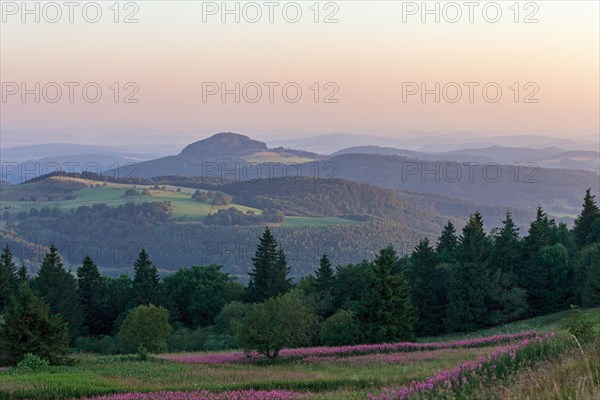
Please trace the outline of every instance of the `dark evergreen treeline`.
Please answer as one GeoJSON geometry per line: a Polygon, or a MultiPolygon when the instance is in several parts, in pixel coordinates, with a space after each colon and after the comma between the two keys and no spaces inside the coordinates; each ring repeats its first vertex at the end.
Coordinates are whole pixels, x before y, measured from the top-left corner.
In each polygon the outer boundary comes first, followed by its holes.
{"type": "MultiPolygon", "coordinates": [[[[571,231],[563,224],[557,224],[539,207],[526,235],[522,237],[508,212],[501,228],[486,233],[481,215],[476,211],[459,234],[449,222],[435,244],[423,239],[410,255],[400,258],[392,247],[383,248],[373,260],[333,267],[328,255],[322,256],[315,274],[302,279],[297,285],[303,307],[311,311],[319,323],[310,325],[310,343],[341,344],[411,340],[416,336],[438,335],[445,332],[468,331],[567,308],[572,304],[586,306],[600,306],[600,211],[589,189],[585,195],[583,208],[571,231]]],[[[252,310],[251,306],[288,293],[293,287],[286,253],[268,227],[263,233],[252,261],[253,265],[248,286],[243,286],[217,265],[186,267],[161,279],[157,268],[146,251],[142,250],[133,264],[134,276],[113,278],[101,276],[93,259],[86,256],[77,271],[67,271],[54,245],[46,254],[35,277],[28,277],[25,268],[17,268],[9,247],[5,247],[0,257],[0,307],[4,313],[0,343],[10,357],[16,357],[24,345],[16,340],[24,326],[34,321],[32,340],[47,341],[47,335],[70,339],[73,344],[82,337],[108,337],[116,335],[131,308],[142,305],[159,305],[168,310],[169,321],[176,329],[173,340],[188,341],[197,331],[200,336],[204,329],[230,339],[224,346],[236,346],[232,338],[235,324],[252,310]],[[43,326],[43,333],[35,330],[43,326]]]]}
{"type": "Polygon", "coordinates": [[[426,240],[421,241],[410,257],[403,260],[401,268],[411,280],[413,297],[417,310],[417,332],[421,335],[434,335],[439,333],[479,329],[484,326],[492,326],[522,318],[535,316],[567,308],[572,304],[587,306],[599,306],[598,298],[600,261],[600,212],[589,189],[585,196],[583,209],[571,231],[563,224],[557,224],[540,208],[525,237],[520,237],[519,231],[508,212],[501,228],[493,230],[489,235],[485,233],[480,213],[473,214],[459,237],[451,223],[446,226],[437,243],[433,245],[426,240]]]}

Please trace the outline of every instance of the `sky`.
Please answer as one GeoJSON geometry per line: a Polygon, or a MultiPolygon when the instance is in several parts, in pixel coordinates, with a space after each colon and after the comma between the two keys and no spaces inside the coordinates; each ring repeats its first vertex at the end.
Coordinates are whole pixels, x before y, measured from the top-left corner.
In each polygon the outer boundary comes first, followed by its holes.
{"type": "Polygon", "coordinates": [[[189,142],[223,130],[245,133],[261,139],[279,139],[333,132],[365,133],[397,137],[415,131],[447,133],[462,131],[496,135],[529,134],[572,138],[599,135],[600,1],[479,2],[471,9],[466,2],[427,2],[425,11],[421,1],[251,2],[154,1],[114,2],[77,2],[73,10],[61,3],[30,2],[26,13],[21,2],[3,1],[0,32],[1,119],[1,146],[55,142],[88,143],[116,146],[142,140],[189,142]]]}

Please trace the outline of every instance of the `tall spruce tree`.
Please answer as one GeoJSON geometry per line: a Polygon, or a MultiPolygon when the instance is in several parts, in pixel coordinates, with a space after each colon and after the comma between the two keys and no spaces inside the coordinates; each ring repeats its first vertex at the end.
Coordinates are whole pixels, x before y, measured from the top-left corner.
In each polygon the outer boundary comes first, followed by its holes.
{"type": "Polygon", "coordinates": [[[134,276],[132,288],[133,290],[133,306],[146,305],[152,304],[156,305],[160,305],[160,295],[159,282],[160,280],[157,268],[153,263],[145,249],[142,249],[138,256],[138,258],[134,264],[134,276]]]}
{"type": "Polygon", "coordinates": [[[412,295],[413,303],[416,309],[417,321],[415,325],[415,331],[420,336],[429,336],[439,334],[443,332],[443,320],[446,310],[446,292],[445,284],[442,280],[441,272],[437,267],[437,256],[428,239],[423,239],[415,248],[411,254],[408,274],[412,289],[412,295]]]}
{"type": "Polygon", "coordinates": [[[457,250],[458,260],[461,262],[468,262],[484,264],[488,261],[490,249],[490,244],[489,239],[486,234],[483,227],[483,219],[481,214],[477,211],[470,217],[468,222],[462,230],[462,235],[459,239],[457,250]]]}
{"type": "Polygon", "coordinates": [[[29,280],[29,276],[27,268],[24,263],[22,263],[17,272],[17,277],[19,285],[20,284],[25,282],[29,280]]]}
{"type": "Polygon", "coordinates": [[[105,314],[103,309],[104,289],[99,271],[96,265],[89,255],[86,255],[81,266],[77,271],[79,296],[81,300],[84,317],[84,325],[87,333],[92,336],[98,336],[110,333],[110,327],[105,319],[105,314]]]}
{"type": "Polygon", "coordinates": [[[279,249],[276,241],[269,228],[266,227],[258,245],[253,261],[253,270],[249,273],[250,279],[248,289],[248,299],[253,302],[261,302],[284,293],[288,291],[291,286],[291,282],[287,277],[289,270],[283,249],[279,249]]]}
{"type": "Polygon", "coordinates": [[[16,293],[18,286],[18,278],[16,265],[15,265],[10,247],[6,244],[0,256],[0,312],[9,304],[11,299],[16,293]]]}
{"type": "Polygon", "coordinates": [[[390,246],[380,251],[372,266],[371,272],[359,306],[358,319],[363,327],[363,340],[372,343],[392,342],[412,340],[414,335],[414,312],[409,285],[402,274],[393,275],[393,270],[398,261],[395,250],[390,246]]]}
{"type": "Polygon", "coordinates": [[[437,242],[436,251],[439,263],[452,263],[456,261],[456,251],[458,240],[455,227],[450,220],[447,224],[443,229],[443,230],[437,242]]]}
{"type": "Polygon", "coordinates": [[[290,272],[290,268],[287,263],[287,258],[285,252],[280,246],[277,252],[274,266],[274,270],[272,271],[269,287],[271,287],[271,295],[268,297],[274,297],[282,295],[288,292],[293,286],[292,281],[288,276],[290,272]]]}
{"type": "Polygon", "coordinates": [[[327,255],[323,254],[320,260],[320,264],[315,274],[315,284],[318,292],[321,293],[331,292],[334,282],[334,271],[331,265],[331,263],[327,255]]]}
{"type": "Polygon", "coordinates": [[[314,284],[317,296],[317,304],[316,311],[319,317],[325,319],[331,316],[335,312],[334,297],[335,278],[334,271],[331,265],[331,263],[327,255],[323,254],[320,260],[319,267],[315,273],[314,284]]]}
{"type": "Polygon", "coordinates": [[[525,289],[527,296],[529,316],[539,315],[549,308],[548,300],[551,295],[550,290],[551,275],[550,272],[551,266],[549,265],[550,257],[541,253],[544,248],[553,244],[553,232],[556,227],[554,220],[550,219],[540,205],[536,213],[536,218],[532,222],[528,231],[528,235],[524,240],[524,256],[523,267],[519,276],[520,286],[525,289]]]}
{"type": "Polygon", "coordinates": [[[595,196],[591,194],[591,188],[586,190],[582,211],[576,219],[573,229],[576,244],[580,247],[590,243],[592,239],[590,237],[593,231],[593,227],[595,222],[600,219],[600,209],[596,203],[595,196]]]}
{"type": "Polygon", "coordinates": [[[522,241],[519,236],[519,230],[512,218],[511,213],[507,211],[502,228],[494,232],[489,269],[489,289],[486,294],[487,320],[487,325],[496,325],[508,322],[519,318],[526,312],[527,304],[525,291],[518,284],[517,273],[522,270],[523,248],[522,241]]]}
{"type": "Polygon", "coordinates": [[[475,212],[470,218],[462,232],[457,249],[458,263],[453,269],[448,292],[448,309],[446,321],[447,329],[451,331],[470,331],[475,330],[485,325],[487,312],[485,299],[489,286],[488,258],[489,254],[489,241],[483,229],[483,220],[480,212],[475,212]]]}
{"type": "Polygon", "coordinates": [[[40,296],[50,307],[51,312],[59,315],[67,322],[71,339],[82,333],[83,321],[83,315],[75,278],[70,272],[65,269],[61,258],[56,247],[51,245],[48,253],[46,253],[43,260],[38,274],[34,282],[36,291],[40,296]]]}
{"type": "Polygon", "coordinates": [[[502,222],[503,226],[496,234],[493,239],[493,245],[490,263],[493,269],[497,269],[510,276],[511,279],[516,279],[517,272],[521,270],[523,255],[523,248],[521,240],[519,236],[519,229],[512,218],[510,211],[507,211],[505,218],[502,222]]]}

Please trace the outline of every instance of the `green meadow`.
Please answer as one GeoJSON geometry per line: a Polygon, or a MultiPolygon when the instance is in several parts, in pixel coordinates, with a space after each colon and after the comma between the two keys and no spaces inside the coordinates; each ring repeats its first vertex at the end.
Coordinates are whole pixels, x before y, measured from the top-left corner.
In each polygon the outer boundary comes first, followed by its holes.
{"type": "MultiPolygon", "coordinates": [[[[77,198],[70,200],[48,201],[30,202],[32,201],[4,200],[0,201],[0,209],[13,214],[23,211],[29,212],[30,208],[40,209],[46,207],[52,208],[56,207],[63,211],[68,211],[83,206],[90,206],[103,203],[111,207],[116,207],[127,203],[160,202],[167,201],[171,202],[174,218],[185,221],[202,221],[205,216],[215,213],[220,209],[236,208],[242,212],[252,211],[257,214],[261,214],[262,210],[234,203],[224,206],[213,206],[210,200],[200,202],[191,198],[196,189],[192,188],[166,185],[157,190],[153,189],[153,185],[135,185],[103,182],[74,178],[67,178],[69,182],[81,183],[82,188],[74,191],[77,198]],[[134,189],[139,192],[145,189],[149,189],[149,195],[125,196],[127,189],[134,189]]],[[[286,227],[325,226],[335,224],[350,224],[355,222],[346,218],[332,217],[288,216],[280,226],[286,227]]],[[[12,199],[20,197],[20,193],[27,195],[35,192],[35,182],[21,185],[10,186],[5,189],[5,193],[10,192],[10,196],[4,196],[12,199]]]]}
{"type": "MultiPolygon", "coordinates": [[[[439,371],[451,368],[467,360],[473,360],[492,351],[494,347],[467,348],[421,351],[403,353],[404,361],[392,363],[382,359],[366,359],[362,357],[345,357],[328,358],[318,362],[281,359],[271,363],[225,364],[192,364],[163,360],[159,354],[146,361],[139,360],[137,356],[103,356],[87,354],[73,354],[73,364],[69,366],[45,367],[39,370],[11,369],[0,372],[0,399],[63,399],[123,392],[149,392],[167,390],[188,391],[206,389],[215,392],[251,388],[259,390],[284,389],[310,393],[309,399],[366,399],[368,393],[379,395],[382,387],[397,387],[409,383],[413,380],[423,380],[439,371]]],[[[538,398],[579,398],[568,395],[581,390],[581,385],[586,385],[586,393],[595,389],[599,383],[600,353],[596,344],[583,350],[585,359],[570,352],[550,364],[550,372],[574,370],[585,370],[583,374],[562,378],[560,387],[554,387],[552,377],[546,377],[534,367],[521,372],[501,388],[514,396],[526,377],[534,373],[548,396],[538,398]],[[566,397],[554,396],[557,392],[566,393],[566,397]]],[[[444,340],[465,339],[535,328],[540,332],[556,331],[564,340],[570,340],[564,326],[567,311],[467,334],[440,338],[444,340]]],[[[585,310],[585,316],[595,322],[595,332],[600,336],[600,309],[585,310]]],[[[492,389],[486,396],[500,396],[498,389],[494,388],[481,388],[481,395],[492,389]]]]}

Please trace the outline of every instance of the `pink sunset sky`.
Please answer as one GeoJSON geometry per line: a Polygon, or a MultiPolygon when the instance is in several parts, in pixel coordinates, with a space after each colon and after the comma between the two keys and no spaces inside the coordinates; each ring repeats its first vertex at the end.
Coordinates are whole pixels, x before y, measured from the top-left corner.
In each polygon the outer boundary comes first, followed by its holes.
{"type": "MultiPolygon", "coordinates": [[[[363,1],[320,2],[318,16],[312,2],[298,2],[303,15],[295,24],[285,20],[281,9],[287,2],[280,2],[269,23],[264,2],[256,2],[263,13],[261,20],[251,23],[256,11],[240,2],[240,22],[234,22],[235,15],[227,15],[223,24],[219,2],[141,1],[130,8],[121,7],[116,24],[112,2],[100,2],[103,17],[96,23],[87,22],[76,8],[72,24],[63,10],[62,19],[54,23],[45,20],[55,18],[54,10],[41,11],[39,23],[31,16],[23,23],[20,10],[3,7],[1,32],[2,128],[4,145],[26,141],[28,133],[48,133],[47,141],[81,141],[84,136],[70,136],[60,132],[109,131],[134,128],[196,132],[237,131],[269,136],[338,131],[391,135],[413,130],[449,132],[462,131],[496,134],[545,134],[564,137],[590,136],[599,133],[599,1],[554,1],[520,2],[515,10],[511,2],[499,2],[502,15],[495,24],[485,19],[495,19],[493,8],[484,17],[482,1],[469,23],[468,8],[458,1],[462,18],[453,24],[457,9],[439,1],[440,22],[431,14],[422,22],[421,2],[363,1]],[[41,88],[53,81],[62,86],[63,96],[55,103],[46,100],[55,94],[50,86],[37,104],[33,93],[22,98],[16,87],[33,89],[38,81],[41,88]],[[237,81],[248,90],[237,104],[234,93],[221,100],[220,94],[206,95],[213,82],[233,89],[237,81]],[[406,95],[413,82],[434,90],[436,82],[440,82],[440,103],[432,93],[422,102],[421,94],[406,95]],[[80,87],[93,81],[102,88],[102,99],[94,103],[83,99],[80,87]],[[303,90],[298,102],[285,101],[281,88],[290,82],[303,90]],[[502,97],[496,102],[486,100],[481,93],[485,84],[502,88],[502,97]],[[76,82],[73,102],[69,102],[64,82],[76,82]],[[254,82],[261,87],[263,97],[254,103],[255,89],[254,82]],[[274,100],[269,102],[267,81],[274,83],[274,100]],[[134,92],[138,103],[125,103],[123,97],[134,92]],[[475,83],[473,102],[465,82],[475,83]],[[456,84],[461,87],[462,97],[455,103],[456,91],[456,84]],[[122,23],[129,15],[138,23],[122,23]],[[120,90],[115,104],[114,82],[120,90]]],[[[97,141],[110,146],[121,138],[105,135],[97,141]]],[[[433,10],[436,2],[427,2],[433,10]]]]}

